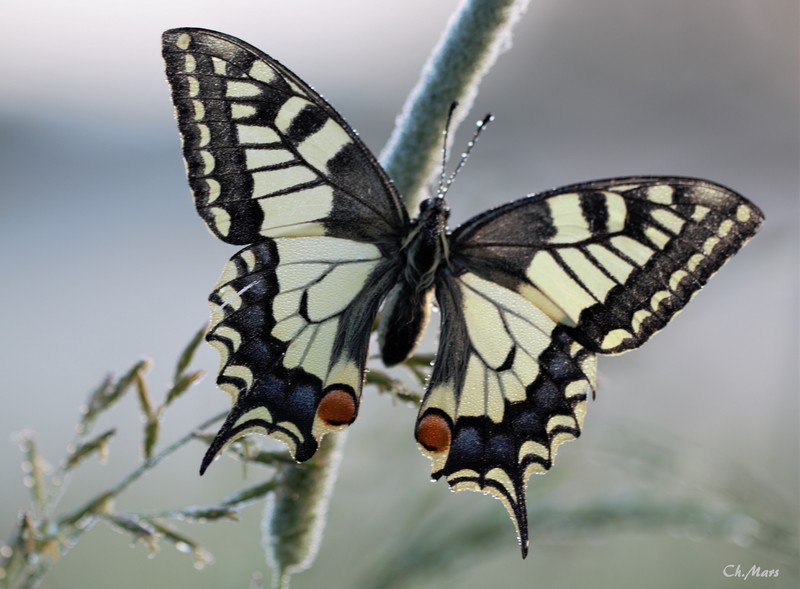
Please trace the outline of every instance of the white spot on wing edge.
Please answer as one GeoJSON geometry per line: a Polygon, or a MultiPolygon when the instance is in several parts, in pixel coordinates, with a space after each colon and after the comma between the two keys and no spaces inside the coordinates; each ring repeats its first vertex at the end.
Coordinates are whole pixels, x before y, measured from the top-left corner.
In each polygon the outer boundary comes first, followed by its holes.
{"type": "Polygon", "coordinates": [[[730,219],[725,219],[720,225],[718,229],[718,235],[721,237],[726,237],[730,232],[734,225],[734,221],[730,219]]]}
{"type": "Polygon", "coordinates": [[[229,326],[221,325],[216,328],[213,333],[214,337],[227,339],[230,343],[231,351],[235,352],[240,346],[242,342],[242,337],[240,333],[229,326]]]}
{"type": "Polygon", "coordinates": [[[191,42],[191,36],[187,33],[181,33],[177,38],[175,42],[176,46],[180,49],[185,50],[190,46],[191,42]]]}
{"type": "Polygon", "coordinates": [[[275,71],[266,63],[257,59],[252,65],[249,72],[250,77],[264,83],[270,84],[276,77],[275,71]]]}
{"type": "Polygon", "coordinates": [[[273,420],[271,413],[265,406],[259,406],[247,412],[238,418],[234,426],[235,427],[240,426],[252,420],[262,420],[272,424],[273,420]]]}
{"type": "Polygon", "coordinates": [[[249,390],[253,382],[253,376],[252,372],[248,367],[240,365],[230,364],[220,373],[223,376],[242,379],[246,384],[246,389],[249,390]]]}
{"type": "Polygon", "coordinates": [[[196,97],[199,93],[200,86],[198,80],[193,76],[187,76],[186,78],[188,85],[188,97],[196,97]]]}
{"type": "Polygon", "coordinates": [[[215,160],[213,155],[209,152],[205,150],[202,150],[199,152],[203,162],[203,175],[206,176],[210,174],[213,170],[215,166],[215,160]]]}
{"type": "Polygon", "coordinates": [[[669,205],[673,203],[673,196],[674,190],[671,186],[663,184],[647,187],[647,198],[653,203],[669,205]]]}
{"type": "Polygon", "coordinates": [[[220,196],[221,192],[221,187],[220,183],[216,180],[212,178],[206,178],[205,181],[207,185],[208,193],[206,204],[210,204],[216,200],[220,196]]]}
{"type": "Polygon", "coordinates": [[[739,205],[736,212],[736,218],[738,221],[743,223],[751,220],[752,212],[749,206],[743,205],[739,205]]]}
{"type": "Polygon", "coordinates": [[[509,494],[514,502],[518,501],[513,482],[507,473],[501,469],[496,467],[490,470],[486,474],[486,478],[494,481],[502,486],[509,494]]]}
{"type": "Polygon", "coordinates": [[[669,282],[669,286],[672,291],[676,291],[680,284],[683,279],[688,276],[687,270],[679,269],[673,273],[670,277],[669,282]]]}
{"type": "Polygon", "coordinates": [[[196,60],[192,54],[186,54],[184,57],[184,71],[187,73],[193,73],[196,68],[196,60]]]}
{"type": "Polygon", "coordinates": [[[713,251],[719,243],[720,241],[719,237],[712,236],[705,241],[703,245],[703,253],[707,255],[711,255],[713,251]]]}
{"type": "Polygon", "coordinates": [[[601,344],[601,349],[613,349],[622,344],[627,340],[633,338],[633,335],[627,331],[622,329],[615,329],[606,334],[601,344]]]}
{"type": "Polygon", "coordinates": [[[194,110],[194,117],[196,121],[202,120],[205,116],[205,108],[203,104],[200,100],[192,99],[192,103],[194,110]]]}
{"type": "Polygon", "coordinates": [[[521,463],[525,456],[532,455],[541,457],[546,460],[550,460],[550,449],[547,447],[539,443],[532,440],[526,440],[519,449],[518,459],[521,463]]]}
{"type": "Polygon", "coordinates": [[[208,126],[204,124],[198,124],[197,128],[200,134],[200,138],[198,144],[199,147],[203,147],[207,146],[210,142],[211,138],[210,130],[208,126]]]}
{"type": "Polygon", "coordinates": [[[229,214],[225,209],[218,207],[213,207],[209,209],[209,211],[213,218],[213,226],[221,236],[226,236],[229,234],[231,225],[231,219],[229,214]]]}

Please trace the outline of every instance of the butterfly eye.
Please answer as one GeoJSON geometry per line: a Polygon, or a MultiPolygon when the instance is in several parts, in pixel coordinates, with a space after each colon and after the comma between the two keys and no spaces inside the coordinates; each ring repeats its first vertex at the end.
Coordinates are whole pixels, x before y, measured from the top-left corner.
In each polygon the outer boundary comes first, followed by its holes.
{"type": "Polygon", "coordinates": [[[438,453],[443,452],[449,449],[451,441],[451,426],[445,418],[435,413],[429,413],[422,418],[417,425],[416,438],[419,443],[427,450],[433,453],[438,453]]]}
{"type": "Polygon", "coordinates": [[[331,426],[340,426],[350,424],[355,419],[357,406],[353,394],[343,389],[337,389],[335,388],[328,391],[321,400],[317,410],[317,416],[323,421],[331,426]]]}

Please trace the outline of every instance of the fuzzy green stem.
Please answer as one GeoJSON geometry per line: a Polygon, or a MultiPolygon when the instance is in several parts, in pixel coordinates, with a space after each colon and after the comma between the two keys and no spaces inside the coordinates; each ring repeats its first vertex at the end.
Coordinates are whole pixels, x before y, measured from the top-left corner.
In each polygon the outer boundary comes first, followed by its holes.
{"type": "Polygon", "coordinates": [[[470,110],[478,91],[478,86],[501,52],[510,46],[512,28],[527,7],[528,0],[464,0],[453,16],[422,71],[419,81],[409,96],[402,110],[395,129],[381,155],[380,160],[402,194],[410,211],[415,211],[429,180],[439,165],[442,146],[442,136],[450,104],[457,100],[461,104],[454,114],[452,125],[454,130],[470,110]]]}
{"type": "Polygon", "coordinates": [[[273,588],[288,587],[290,576],[308,569],[315,559],[322,536],[327,516],[327,510],[341,457],[342,448],[347,432],[330,433],[323,439],[317,452],[306,464],[287,464],[280,468],[275,492],[268,499],[264,514],[263,537],[267,561],[273,570],[273,588]]]}

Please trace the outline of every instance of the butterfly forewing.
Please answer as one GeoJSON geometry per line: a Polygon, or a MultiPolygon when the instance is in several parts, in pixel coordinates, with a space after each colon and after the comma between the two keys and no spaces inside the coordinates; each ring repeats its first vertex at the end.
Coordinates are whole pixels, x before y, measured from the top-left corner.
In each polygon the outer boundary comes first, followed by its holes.
{"type": "Polygon", "coordinates": [[[577,184],[510,203],[479,216],[459,227],[452,237],[453,265],[500,283],[528,298],[557,322],[567,327],[567,333],[597,353],[619,353],[639,346],[664,326],[723,264],[754,235],[764,218],[760,210],[735,192],[704,180],[664,177],[631,177],[577,184]]]}
{"type": "Polygon", "coordinates": [[[163,37],[163,53],[182,138],[189,179],[200,215],[219,238],[235,244],[249,244],[264,237],[324,235],[371,242],[394,243],[401,239],[408,221],[406,211],[386,175],[354,132],[320,96],[279,63],[248,44],[224,34],[197,29],[180,29],[166,32],[163,37]]]}

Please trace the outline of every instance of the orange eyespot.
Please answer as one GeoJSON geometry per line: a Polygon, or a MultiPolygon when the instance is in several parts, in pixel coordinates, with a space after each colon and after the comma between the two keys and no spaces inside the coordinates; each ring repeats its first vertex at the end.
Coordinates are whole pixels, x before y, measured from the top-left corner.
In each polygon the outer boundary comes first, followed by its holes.
{"type": "Polygon", "coordinates": [[[451,441],[451,430],[447,421],[440,415],[434,413],[427,415],[421,419],[417,427],[416,434],[416,439],[424,448],[433,453],[439,453],[449,449],[451,441]]]}
{"type": "Polygon", "coordinates": [[[351,394],[345,390],[339,389],[332,389],[324,396],[320,402],[317,412],[318,417],[327,424],[333,426],[339,426],[349,424],[354,420],[356,412],[356,405],[355,400],[351,394]]]}

